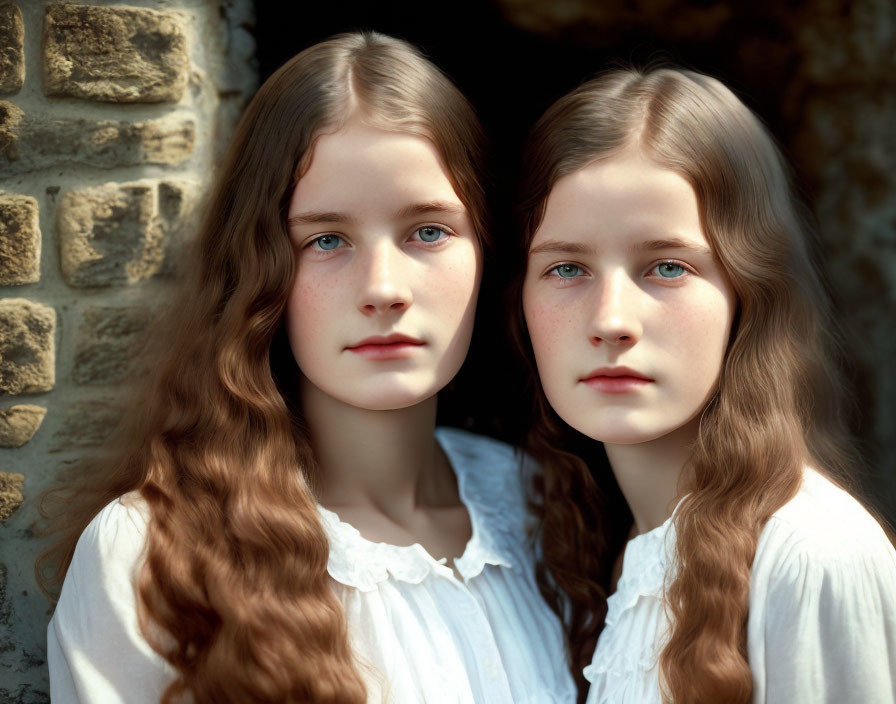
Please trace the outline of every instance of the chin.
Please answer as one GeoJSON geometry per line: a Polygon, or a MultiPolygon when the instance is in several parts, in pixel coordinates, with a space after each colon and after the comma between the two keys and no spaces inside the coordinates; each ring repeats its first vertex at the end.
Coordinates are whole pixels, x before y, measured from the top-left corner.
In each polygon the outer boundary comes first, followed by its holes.
{"type": "Polygon", "coordinates": [[[414,406],[430,398],[437,393],[438,389],[433,390],[429,388],[424,389],[394,386],[390,388],[383,388],[360,391],[355,395],[344,400],[351,405],[368,410],[386,411],[393,410],[398,410],[414,406]]]}
{"type": "Polygon", "coordinates": [[[652,441],[664,436],[673,431],[675,428],[665,427],[658,427],[633,423],[624,423],[618,418],[606,423],[595,423],[593,418],[589,418],[588,422],[577,425],[572,425],[575,429],[594,440],[608,444],[621,445],[634,445],[652,441]]]}

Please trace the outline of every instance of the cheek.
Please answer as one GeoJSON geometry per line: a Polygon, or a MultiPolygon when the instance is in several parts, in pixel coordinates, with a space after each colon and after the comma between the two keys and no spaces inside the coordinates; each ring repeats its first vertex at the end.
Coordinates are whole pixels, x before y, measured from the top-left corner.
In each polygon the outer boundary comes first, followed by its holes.
{"type": "Polygon", "coordinates": [[[481,264],[476,245],[464,241],[461,246],[455,247],[450,256],[441,260],[437,269],[429,271],[423,279],[422,290],[417,292],[417,296],[425,296],[437,310],[441,311],[441,316],[458,321],[466,317],[472,317],[475,313],[475,304],[478,294],[481,275],[481,264]]]}
{"type": "Polygon", "coordinates": [[[314,356],[314,342],[321,337],[321,333],[327,329],[327,321],[333,319],[330,308],[333,303],[332,286],[306,272],[297,272],[287,301],[286,322],[288,336],[293,353],[300,365],[314,356]]]}
{"type": "Polygon", "coordinates": [[[722,292],[715,288],[707,288],[700,291],[696,291],[689,305],[683,306],[677,314],[674,310],[666,311],[661,323],[665,329],[663,337],[665,343],[688,368],[692,377],[697,374],[708,382],[715,380],[720,372],[729,337],[733,315],[733,305],[730,299],[722,292]]]}
{"type": "Polygon", "coordinates": [[[546,376],[563,364],[563,352],[575,344],[575,321],[573,308],[546,297],[539,296],[524,288],[523,307],[527,328],[540,373],[546,376]]]}

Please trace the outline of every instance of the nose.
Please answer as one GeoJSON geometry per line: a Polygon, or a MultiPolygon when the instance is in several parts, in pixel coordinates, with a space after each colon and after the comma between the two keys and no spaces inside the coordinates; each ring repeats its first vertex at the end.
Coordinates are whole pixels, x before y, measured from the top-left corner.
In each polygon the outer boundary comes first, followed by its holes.
{"type": "Polygon", "coordinates": [[[358,306],[364,315],[375,315],[390,311],[401,311],[407,309],[414,299],[410,285],[410,273],[405,270],[404,256],[391,240],[376,243],[361,260],[360,283],[358,306]]]}
{"type": "Polygon", "coordinates": [[[589,338],[592,345],[599,346],[603,344],[618,347],[632,346],[640,339],[643,331],[638,310],[638,297],[641,292],[640,288],[628,276],[625,271],[619,270],[610,274],[595,287],[596,297],[590,323],[589,338]]]}

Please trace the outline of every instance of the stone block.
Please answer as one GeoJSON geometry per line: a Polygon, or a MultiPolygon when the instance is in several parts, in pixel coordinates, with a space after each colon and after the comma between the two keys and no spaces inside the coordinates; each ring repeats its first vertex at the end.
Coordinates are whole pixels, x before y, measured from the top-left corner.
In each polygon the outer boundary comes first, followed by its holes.
{"type": "Polygon", "coordinates": [[[57,228],[63,277],[70,286],[84,287],[133,284],[150,278],[163,271],[163,266],[177,250],[180,232],[192,221],[191,216],[196,201],[197,189],[193,183],[179,181],[142,181],[122,184],[113,183],[67,192],[61,197],[57,215],[57,228]]]}
{"type": "Polygon", "coordinates": [[[17,473],[9,473],[0,471],[0,522],[4,522],[11,517],[23,502],[24,498],[22,491],[24,487],[24,475],[17,473]]]}
{"type": "Polygon", "coordinates": [[[54,4],[46,8],[43,31],[43,56],[44,90],[48,96],[72,97],[99,101],[149,103],[180,100],[187,85],[189,70],[186,39],[180,18],[175,12],[123,6],[105,7],[69,4],[54,4]]]}
{"type": "Polygon", "coordinates": [[[127,379],[132,369],[133,360],[141,348],[142,339],[152,318],[151,310],[143,307],[127,308],[102,306],[89,308],[84,313],[79,327],[72,375],[75,382],[85,385],[99,385],[120,382],[127,379]]]}
{"type": "MultiPolygon", "coordinates": [[[[6,161],[12,161],[18,158],[18,143],[21,125],[24,114],[22,110],[12,103],[5,101],[0,101],[0,158],[5,157],[6,161]]],[[[0,174],[5,174],[6,168],[0,168],[0,174]]],[[[0,167],[5,167],[4,161],[0,160],[0,167]]]]}
{"type": "Polygon", "coordinates": [[[163,259],[162,234],[155,212],[155,197],[153,185],[148,183],[109,184],[67,192],[61,197],[58,209],[57,226],[63,277],[69,285],[84,287],[134,283],[150,278],[159,270],[163,259]]]}
{"type": "Polygon", "coordinates": [[[144,164],[178,165],[187,160],[193,152],[196,139],[196,124],[191,114],[173,113],[157,119],[139,122],[61,118],[48,118],[38,114],[18,115],[18,122],[4,131],[3,112],[4,103],[0,103],[0,154],[4,153],[4,138],[5,134],[7,161],[0,163],[0,172],[23,173],[65,162],[108,168],[144,164]]]}
{"type": "Polygon", "coordinates": [[[24,26],[21,11],[14,2],[2,2],[0,6],[0,93],[11,93],[17,91],[22,87],[25,77],[24,48],[24,26]]]}
{"type": "Polygon", "coordinates": [[[16,394],[48,391],[53,388],[55,381],[55,340],[56,314],[53,308],[26,299],[0,299],[0,393],[16,394]]]}
{"type": "Polygon", "coordinates": [[[892,85],[896,80],[896,5],[890,0],[856,0],[848,3],[813,0],[802,6],[803,19],[796,26],[797,44],[805,57],[802,70],[811,83],[822,85],[837,85],[881,83],[892,85]]]}
{"type": "Polygon", "coordinates": [[[37,282],[40,278],[41,233],[39,227],[38,202],[32,197],[17,195],[0,195],[0,285],[17,285],[37,282]]]}
{"type": "Polygon", "coordinates": [[[16,405],[0,411],[0,447],[13,448],[22,446],[32,438],[41,425],[46,414],[46,408],[34,405],[16,405]]]}
{"type": "Polygon", "coordinates": [[[100,446],[111,436],[121,417],[121,408],[114,403],[100,400],[78,401],[69,405],[63,413],[61,427],[54,433],[52,449],[55,452],[100,446]]]}
{"type": "Polygon", "coordinates": [[[644,0],[634,3],[623,0],[565,0],[561,2],[545,2],[541,0],[497,0],[496,7],[511,24],[531,32],[591,46],[617,46],[622,33],[634,30],[646,31],[660,35],[665,39],[682,39],[697,42],[714,40],[735,15],[734,4],[723,0],[705,0],[699,3],[668,2],[668,0],[644,0]]]}

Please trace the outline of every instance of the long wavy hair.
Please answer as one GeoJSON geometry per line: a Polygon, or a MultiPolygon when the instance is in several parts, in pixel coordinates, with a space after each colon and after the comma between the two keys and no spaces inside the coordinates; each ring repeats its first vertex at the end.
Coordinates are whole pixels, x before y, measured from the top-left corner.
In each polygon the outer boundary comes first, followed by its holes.
{"type": "Polygon", "coordinates": [[[45,495],[42,507],[59,538],[38,562],[39,580],[51,590],[62,582],[82,530],[105,504],[129,492],[139,492],[151,513],[145,560],[137,585],[141,630],[154,649],[175,668],[176,678],[162,696],[165,703],[186,697],[198,702],[278,702],[365,703],[366,688],[348,641],[346,617],[327,577],[328,543],[313,494],[316,465],[293,391],[298,371],[283,333],[283,315],[296,265],[285,222],[292,190],[310,159],[316,136],[337,129],[352,114],[377,127],[422,135],[435,145],[452,185],[469,211],[481,242],[486,233],[481,127],[469,103],[443,74],[408,43],[372,32],[340,35],[305,50],[286,63],[264,83],[247,108],[208,202],[195,245],[184,269],[184,288],[153,335],[159,340],[146,368],[147,382],[128,399],[128,411],[110,456],[83,463],[78,482],[45,495]]]}
{"type": "MultiPolygon", "coordinates": [[[[737,295],[737,310],[717,392],[704,410],[678,495],[685,497],[675,515],[678,569],[665,593],[672,629],[660,657],[661,682],[667,701],[746,703],[751,700],[751,672],[746,653],[746,626],[751,566],[760,532],[773,513],[798,492],[804,466],[810,464],[847,489],[861,462],[850,430],[854,408],[846,389],[841,336],[819,270],[813,232],[794,194],[785,161],[761,121],[720,81],[692,71],[665,68],[652,70],[616,69],[585,83],[553,105],[534,127],[524,153],[521,192],[522,238],[517,271],[524,272],[526,252],[541,222],[550,190],[558,179],[633,144],[657,164],[683,176],[696,192],[702,226],[737,295]]],[[[516,338],[529,363],[534,409],[527,449],[544,467],[534,490],[544,549],[539,578],[544,595],[564,619],[570,644],[572,669],[584,698],[583,666],[589,663],[605,619],[612,565],[626,539],[632,520],[603,453],[589,464],[569,448],[568,429],[549,406],[537,378],[521,306],[522,272],[514,283],[516,338]]]]}

